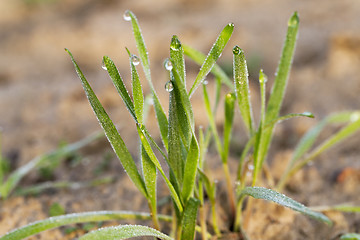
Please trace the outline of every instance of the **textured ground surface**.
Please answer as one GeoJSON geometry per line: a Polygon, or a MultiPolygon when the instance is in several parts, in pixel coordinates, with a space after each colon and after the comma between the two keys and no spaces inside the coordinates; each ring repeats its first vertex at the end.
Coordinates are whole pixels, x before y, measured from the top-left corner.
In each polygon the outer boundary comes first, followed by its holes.
{"type": "MultiPolygon", "coordinates": [[[[120,130],[132,153],[137,154],[137,141],[133,124],[105,71],[101,70],[101,57],[108,54],[115,62],[125,81],[129,83],[129,66],[125,46],[135,53],[135,46],[130,25],[121,18],[125,10],[130,9],[136,14],[140,22],[150,56],[153,78],[162,101],[166,106],[167,94],[163,87],[166,81],[166,73],[161,64],[168,55],[168,45],[173,34],[178,35],[181,41],[204,52],[208,51],[221,29],[229,22],[235,23],[235,31],[220,60],[222,66],[231,66],[231,48],[236,44],[244,49],[249,63],[253,101],[256,108],[258,100],[256,79],[259,68],[263,68],[272,82],[286,30],[287,20],[296,9],[299,13],[301,21],[299,39],[285,102],[282,109],[283,113],[310,111],[316,115],[316,120],[293,120],[277,127],[275,140],[270,157],[275,175],[279,175],[283,161],[289,158],[291,150],[305,131],[331,112],[343,110],[360,109],[359,93],[360,87],[360,41],[359,22],[360,2],[356,0],[279,1],[240,0],[210,1],[170,0],[153,1],[77,0],[51,1],[1,0],[0,5],[0,120],[3,154],[10,160],[13,168],[19,167],[38,155],[55,148],[62,142],[74,142],[98,130],[99,126],[89,106],[69,58],[63,49],[69,47],[114,121],[119,123],[120,130]]],[[[0,203],[0,234],[30,222],[48,217],[49,206],[56,202],[60,203],[68,213],[95,210],[146,210],[146,203],[126,177],[104,140],[80,152],[86,159],[74,166],[69,160],[56,169],[50,180],[83,181],[104,176],[113,176],[116,180],[111,184],[77,190],[55,190],[33,197],[13,197],[0,203]],[[103,163],[106,158],[111,159],[105,167],[103,163]]],[[[350,202],[360,203],[360,166],[359,133],[344,144],[322,155],[314,165],[307,167],[293,179],[289,195],[309,206],[350,202]],[[351,167],[340,181],[335,177],[347,167],[351,167]]],[[[353,214],[328,213],[337,224],[331,228],[270,204],[256,201],[253,216],[247,227],[253,239],[338,239],[339,234],[349,231],[360,231],[360,216],[353,214]]],[[[40,239],[73,239],[74,235],[64,236],[64,228],[42,234],[40,239]]],[[[200,94],[193,99],[199,125],[206,123],[200,94]]],[[[35,171],[21,182],[21,186],[27,186],[44,181],[35,171]]],[[[240,124],[235,129],[234,148],[244,143],[240,124]]],[[[198,70],[197,66],[188,61],[188,82],[194,79],[198,70]]],[[[330,128],[322,137],[332,133],[338,128],[330,128]]],[[[218,158],[210,152],[209,159],[216,162],[218,158]]],[[[221,187],[221,170],[217,171],[221,187]]],[[[237,158],[234,151],[233,160],[237,158]]]]}

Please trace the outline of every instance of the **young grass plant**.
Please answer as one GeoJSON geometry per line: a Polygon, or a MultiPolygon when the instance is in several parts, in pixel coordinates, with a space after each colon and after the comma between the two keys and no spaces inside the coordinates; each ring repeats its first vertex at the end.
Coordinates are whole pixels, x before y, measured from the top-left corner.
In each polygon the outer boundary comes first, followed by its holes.
{"type": "MultiPolygon", "coordinates": [[[[165,87],[169,95],[169,110],[166,116],[152,82],[148,53],[136,16],[127,10],[123,18],[131,23],[138,51],[139,58],[126,49],[129,56],[132,86],[131,97],[113,61],[106,55],[103,59],[103,67],[108,73],[113,83],[134,121],[134,125],[139,135],[141,170],[138,169],[133,157],[115,126],[92,89],[70,51],[66,49],[71,58],[91,106],[113,149],[127,174],[143,196],[147,199],[150,213],[122,212],[95,212],[64,215],[37,222],[16,230],[3,236],[0,240],[9,239],[20,239],[47,229],[73,223],[122,219],[152,219],[153,228],[136,225],[125,225],[100,229],[84,235],[79,239],[124,239],[133,237],[150,236],[160,239],[190,240],[195,238],[195,230],[200,231],[202,240],[209,239],[209,232],[221,236],[217,221],[216,208],[216,185],[209,172],[205,171],[207,150],[213,138],[223,167],[230,207],[229,224],[234,228],[228,230],[242,231],[242,212],[244,197],[249,196],[274,202],[331,225],[330,220],[324,215],[309,208],[273,190],[257,186],[272,138],[275,125],[281,121],[295,117],[314,117],[311,113],[292,114],[278,116],[284,96],[297,37],[299,21],[296,11],[288,22],[288,30],[274,84],[267,105],[265,93],[267,77],[261,70],[259,77],[261,98],[260,121],[257,126],[254,120],[250,99],[248,74],[244,51],[237,46],[233,47],[233,63],[234,79],[233,83],[216,63],[230,38],[235,26],[230,23],[224,27],[207,56],[181,43],[177,36],[173,36],[170,43],[170,56],[164,64],[170,78],[165,87]],[[234,183],[229,169],[228,160],[236,102],[248,134],[248,141],[239,160],[236,181],[238,182],[235,196],[234,183]],[[159,146],[149,133],[146,126],[146,117],[147,107],[137,67],[141,63],[150,89],[163,146],[159,146]],[[191,98],[201,84],[203,89],[203,97],[209,125],[206,129],[200,128],[197,134],[191,98]],[[158,214],[158,203],[156,195],[157,185],[157,172],[167,186],[173,205],[173,217],[158,214]],[[202,66],[188,92],[185,68],[184,53],[202,66]],[[223,135],[220,136],[215,123],[222,84],[229,87],[230,92],[224,96],[224,122],[223,135]],[[211,71],[216,77],[215,101],[212,108],[205,78],[211,71]],[[207,218],[204,206],[206,204],[205,193],[207,194],[211,207],[212,227],[208,231],[207,218]],[[172,221],[174,228],[170,236],[162,233],[160,221],[172,221]],[[168,171],[161,165],[160,155],[167,165],[168,171]],[[248,172],[252,174],[250,185],[246,180],[248,172]],[[252,156],[247,160],[252,148],[252,156]]],[[[296,171],[319,154],[350,135],[360,128],[360,119],[352,113],[332,116],[306,135],[299,145],[279,187],[296,171]],[[349,121],[351,122],[305,158],[301,158],[305,152],[309,150],[323,126],[330,122],[349,121]]]]}

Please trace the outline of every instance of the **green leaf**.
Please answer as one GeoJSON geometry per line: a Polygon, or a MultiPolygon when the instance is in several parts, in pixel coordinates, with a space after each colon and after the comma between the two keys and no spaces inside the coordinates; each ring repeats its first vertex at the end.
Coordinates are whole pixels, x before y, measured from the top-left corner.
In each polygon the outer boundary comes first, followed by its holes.
{"type": "Polygon", "coordinates": [[[65,214],[65,209],[58,203],[56,202],[52,204],[49,209],[49,215],[52,217],[61,215],[65,214]]]}
{"type": "Polygon", "coordinates": [[[198,200],[194,198],[190,198],[184,210],[184,214],[182,222],[182,229],[181,240],[189,240],[194,239],[195,235],[195,230],[197,215],[198,208],[200,204],[199,200],[198,200]]]}
{"type": "MultiPolygon", "coordinates": [[[[150,213],[143,213],[124,211],[100,211],[96,212],[88,212],[69,214],[50,218],[32,223],[20,228],[11,231],[0,237],[0,240],[14,240],[23,239],[30,236],[37,234],[44,231],[66,225],[79,223],[94,222],[106,221],[121,220],[125,219],[129,220],[133,219],[140,220],[150,220],[151,218],[150,213]]],[[[169,222],[173,219],[169,216],[163,215],[159,215],[160,220],[169,222]]]]}
{"type": "Polygon", "coordinates": [[[245,187],[240,193],[240,199],[242,195],[248,195],[253,197],[257,199],[262,199],[274,202],[280,205],[284,206],[301,213],[309,216],[315,219],[326,223],[330,225],[332,224],[331,220],[324,215],[320,213],[311,210],[302,204],[280,193],[270,189],[259,187],[245,187]]]}
{"type": "Polygon", "coordinates": [[[127,10],[126,13],[130,16],[134,35],[137,47],[141,61],[144,71],[146,77],[150,86],[153,97],[155,111],[162,140],[166,149],[168,149],[168,138],[167,140],[168,132],[168,123],[166,115],[162,107],[159,99],[154,88],[151,78],[150,66],[148,54],[138,21],[135,15],[131,11],[127,10]]]}
{"type": "MultiPolygon", "coordinates": [[[[283,48],[281,57],[279,65],[277,71],[276,76],[272,90],[269,100],[266,112],[265,121],[262,125],[263,126],[269,122],[273,121],[278,116],[283,99],[289,75],[291,65],[295,48],[295,43],[296,43],[299,25],[299,19],[296,11],[289,20],[287,34],[283,48]]],[[[261,136],[259,137],[260,142],[257,152],[257,156],[255,160],[256,164],[254,171],[253,178],[253,183],[254,185],[259,171],[262,167],[263,163],[266,158],[269,146],[272,138],[273,132],[273,127],[270,127],[261,132],[261,136]]]]}
{"type": "Polygon", "coordinates": [[[227,159],[228,157],[230,146],[231,135],[233,123],[234,116],[235,104],[236,99],[235,94],[231,93],[228,93],[225,97],[225,120],[224,127],[223,146],[223,159],[227,159]]]}
{"type": "Polygon", "coordinates": [[[127,90],[123,81],[114,63],[109,57],[105,56],[103,58],[103,62],[115,87],[120,95],[125,105],[133,118],[134,118],[135,122],[137,122],[138,121],[136,115],[133,102],[132,101],[127,90]]]}
{"type": "Polygon", "coordinates": [[[238,102],[239,107],[243,120],[248,131],[250,137],[252,134],[254,125],[253,120],[250,98],[250,93],[248,77],[248,72],[244,52],[238,45],[233,48],[233,63],[234,79],[235,91],[238,102]]]}
{"type": "Polygon", "coordinates": [[[356,233],[349,233],[342,235],[340,238],[340,240],[360,240],[360,234],[356,233]]]}
{"type": "Polygon", "coordinates": [[[192,138],[185,165],[184,178],[183,177],[182,192],[182,196],[185,204],[192,195],[194,190],[196,179],[196,175],[198,166],[199,158],[199,147],[196,139],[194,135],[193,134],[192,138]]]}
{"type": "Polygon", "coordinates": [[[119,225],[121,226],[111,227],[101,228],[101,229],[93,231],[79,238],[79,240],[95,240],[110,239],[114,240],[127,239],[135,237],[142,237],[149,236],[164,240],[172,240],[174,239],[152,228],[144,226],[138,225],[119,225]]]}
{"type": "Polygon", "coordinates": [[[279,123],[285,120],[291,119],[297,117],[303,117],[314,118],[314,115],[312,113],[308,112],[303,112],[305,113],[293,113],[289,114],[279,117],[268,123],[264,126],[266,130],[266,128],[273,128],[274,125],[279,123]]]}
{"type": "MultiPolygon", "coordinates": [[[[174,201],[180,212],[182,212],[183,209],[180,198],[178,194],[175,189],[174,184],[176,187],[176,183],[173,183],[173,184],[169,181],[158,160],[152,149],[150,144],[145,134],[145,130],[141,128],[145,126],[137,126],[139,136],[144,148],[150,159],[159,171],[168,187],[172,198],[174,201]]],[[[172,172],[172,169],[170,169],[170,172],[172,172]]]]}
{"type": "MultiPolygon", "coordinates": [[[[134,183],[141,193],[145,196],[147,196],[145,185],[143,180],[137,169],[136,165],[124,142],[123,141],[115,126],[102,106],[80,69],[73,57],[70,51],[66,49],[69,54],[74,65],[77,73],[81,81],[87,97],[94,112],[109,141],[115,152],[122,164],[126,172],[130,178],[134,183]]],[[[111,67],[110,61],[106,58],[103,59],[106,61],[107,66],[111,67]]]]}
{"type": "Polygon", "coordinates": [[[283,99],[289,75],[293,57],[295,48],[295,44],[297,39],[299,24],[299,19],[296,11],[289,20],[288,23],[288,27],[286,39],[284,44],[280,61],[276,74],[276,76],[270,97],[267,109],[266,118],[266,122],[270,121],[278,116],[283,99]]]}
{"type": "Polygon", "coordinates": [[[219,58],[222,52],[230,38],[232,34],[234,28],[234,24],[230,23],[222,30],[222,31],[214,44],[205,60],[202,65],[193,85],[190,90],[189,94],[190,98],[197,88],[205,78],[209,72],[210,72],[218,58],[219,58]]]}
{"type": "MultiPolygon", "coordinates": [[[[206,59],[206,56],[202,53],[201,52],[194,49],[189,46],[185,45],[182,45],[184,50],[185,55],[186,55],[194,61],[199,65],[202,65],[206,59]]],[[[222,69],[220,66],[215,63],[212,69],[211,70],[212,73],[218,78],[226,85],[231,89],[233,90],[234,88],[233,83],[227,75],[222,69]]]]}
{"type": "Polygon", "coordinates": [[[170,58],[172,59],[172,63],[173,67],[177,71],[182,82],[185,87],[186,85],[186,74],[185,70],[184,51],[182,45],[180,41],[176,35],[175,34],[172,38],[170,46],[170,58]]]}
{"type": "Polygon", "coordinates": [[[135,62],[137,58],[136,56],[131,54],[127,48],[126,50],[128,51],[130,63],[131,70],[132,86],[133,99],[135,111],[136,116],[138,123],[143,124],[144,120],[144,96],[141,84],[137,70],[134,63],[135,62]]]}

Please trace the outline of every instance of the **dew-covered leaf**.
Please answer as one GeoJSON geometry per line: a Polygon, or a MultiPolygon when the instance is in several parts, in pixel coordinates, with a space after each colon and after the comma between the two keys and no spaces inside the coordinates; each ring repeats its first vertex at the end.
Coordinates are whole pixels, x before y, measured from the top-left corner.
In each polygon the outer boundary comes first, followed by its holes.
{"type": "Polygon", "coordinates": [[[302,204],[280,193],[273,190],[261,187],[246,187],[239,193],[240,197],[242,195],[248,195],[253,197],[257,199],[262,199],[274,202],[278,204],[289,208],[311,217],[315,219],[326,223],[330,225],[332,224],[331,220],[321,213],[313,211],[302,204]]]}
{"type": "Polygon", "coordinates": [[[143,237],[148,236],[153,237],[164,240],[172,240],[174,239],[160,232],[159,231],[149,227],[140,225],[121,225],[119,226],[107,227],[96,230],[89,233],[79,238],[79,240],[101,240],[106,239],[117,240],[128,239],[136,237],[143,237]]]}
{"type": "Polygon", "coordinates": [[[202,65],[193,85],[190,90],[189,94],[190,98],[192,95],[205,78],[209,72],[210,72],[218,58],[219,58],[222,52],[230,38],[232,34],[234,28],[234,24],[230,23],[222,30],[222,31],[215,42],[208,55],[202,65]]]}

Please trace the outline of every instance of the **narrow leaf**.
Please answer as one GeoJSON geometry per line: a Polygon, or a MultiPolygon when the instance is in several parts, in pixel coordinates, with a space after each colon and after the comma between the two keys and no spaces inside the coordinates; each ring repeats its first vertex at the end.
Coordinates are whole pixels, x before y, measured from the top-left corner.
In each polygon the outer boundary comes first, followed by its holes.
{"type": "Polygon", "coordinates": [[[360,234],[356,233],[349,233],[342,235],[340,238],[340,240],[360,240],[360,234]]]}
{"type": "Polygon", "coordinates": [[[223,146],[223,159],[227,159],[228,157],[230,146],[231,135],[233,123],[234,116],[235,104],[236,99],[235,94],[231,93],[228,93],[225,97],[225,120],[224,127],[223,146]]]}
{"type": "Polygon", "coordinates": [[[145,42],[142,35],[138,21],[136,17],[132,12],[127,10],[126,13],[131,19],[132,26],[137,48],[139,52],[139,56],[147,79],[150,86],[153,97],[155,111],[162,140],[166,149],[168,149],[168,138],[167,140],[168,132],[168,123],[166,115],[162,107],[159,99],[153,85],[151,78],[150,65],[149,61],[148,52],[145,45],[145,42]]]}
{"type": "Polygon", "coordinates": [[[190,198],[184,210],[184,214],[182,222],[182,229],[181,240],[189,240],[194,239],[195,235],[195,230],[197,215],[198,208],[200,203],[197,199],[193,198],[190,198]]]}
{"type": "MultiPolygon", "coordinates": [[[[87,97],[93,110],[111,145],[114,151],[118,157],[122,164],[127,174],[137,187],[141,193],[145,196],[147,195],[144,182],[141,176],[138,171],[135,163],[125,144],[122,139],[115,126],[111,120],[102,106],[100,102],[94,93],[88,82],[84,76],[69,50],[65,49],[69,54],[74,65],[77,73],[81,81],[87,97]]],[[[111,66],[108,60],[108,66],[111,66]]]]}
{"type": "Polygon", "coordinates": [[[184,51],[182,45],[180,41],[176,35],[175,34],[172,38],[170,46],[170,58],[172,59],[172,63],[173,67],[179,74],[179,76],[184,86],[186,86],[186,74],[185,70],[184,51]]]}
{"type": "Polygon", "coordinates": [[[209,72],[210,72],[218,58],[219,58],[222,52],[230,38],[232,34],[234,28],[234,24],[230,23],[222,30],[222,31],[218,37],[201,67],[201,68],[189,93],[190,98],[197,88],[205,78],[209,72]]]}
{"type": "Polygon", "coordinates": [[[79,238],[79,240],[91,240],[110,239],[114,240],[127,239],[137,237],[142,237],[149,236],[164,240],[172,240],[174,239],[152,228],[146,226],[138,225],[121,225],[119,226],[102,228],[91,232],[79,238]]]}
{"type": "Polygon", "coordinates": [[[199,158],[199,148],[198,144],[194,135],[193,135],[187,157],[185,165],[185,169],[183,181],[182,196],[185,204],[192,195],[194,190],[196,179],[196,175],[198,166],[199,158]]]}
{"type": "Polygon", "coordinates": [[[238,102],[239,108],[244,122],[250,136],[252,135],[253,129],[253,119],[250,98],[250,93],[247,66],[243,50],[240,47],[236,46],[233,49],[233,63],[234,79],[235,91],[238,102]]]}
{"type": "MultiPolygon", "coordinates": [[[[206,56],[202,53],[199,51],[194,49],[187,45],[183,45],[184,52],[185,54],[199,65],[202,65],[206,59],[206,56]]],[[[231,89],[233,90],[234,88],[232,81],[230,79],[220,66],[215,63],[212,69],[211,70],[212,73],[218,78],[226,85],[231,89]]]]}
{"type": "MultiPolygon", "coordinates": [[[[96,212],[90,212],[76,213],[53,217],[43,220],[32,223],[20,228],[14,230],[0,237],[0,240],[12,240],[23,239],[30,236],[34,235],[47,230],[71,224],[93,222],[108,221],[128,219],[127,220],[133,219],[140,220],[150,220],[151,218],[150,213],[143,213],[124,211],[98,211],[96,212]]],[[[160,220],[168,222],[172,221],[172,217],[164,215],[159,215],[160,220]]]]}
{"type": "Polygon", "coordinates": [[[132,117],[133,117],[136,122],[138,121],[136,115],[133,102],[132,101],[127,90],[123,81],[114,63],[109,57],[105,56],[104,55],[103,61],[109,74],[110,78],[111,78],[114,85],[120,95],[132,117]]]}
{"type": "Polygon", "coordinates": [[[320,213],[311,210],[302,204],[280,193],[270,189],[259,187],[246,187],[240,192],[240,196],[243,195],[248,195],[253,197],[257,199],[262,199],[274,202],[278,204],[289,208],[311,217],[315,219],[326,223],[330,225],[332,224],[331,220],[324,215],[320,213]]]}

